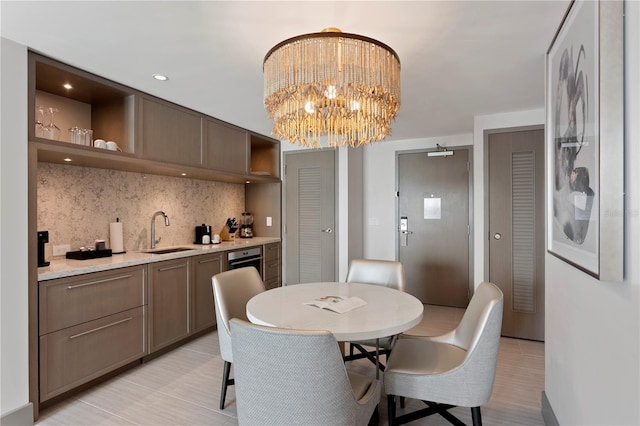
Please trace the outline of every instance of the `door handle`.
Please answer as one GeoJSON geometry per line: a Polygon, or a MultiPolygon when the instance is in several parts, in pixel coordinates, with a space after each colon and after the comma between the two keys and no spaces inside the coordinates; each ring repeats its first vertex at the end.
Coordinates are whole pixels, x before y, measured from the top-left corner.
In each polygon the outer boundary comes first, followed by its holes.
{"type": "Polygon", "coordinates": [[[332,228],[328,227],[330,228],[328,228],[321,230],[321,232],[326,233],[331,233],[333,232],[332,228]]]}
{"type": "Polygon", "coordinates": [[[412,231],[402,230],[401,233],[404,234],[408,234],[406,235],[410,234],[414,234],[413,233],[412,231]]]}
{"type": "Polygon", "coordinates": [[[496,240],[500,240],[502,237],[500,233],[495,233],[494,235],[494,239],[496,240]]]}

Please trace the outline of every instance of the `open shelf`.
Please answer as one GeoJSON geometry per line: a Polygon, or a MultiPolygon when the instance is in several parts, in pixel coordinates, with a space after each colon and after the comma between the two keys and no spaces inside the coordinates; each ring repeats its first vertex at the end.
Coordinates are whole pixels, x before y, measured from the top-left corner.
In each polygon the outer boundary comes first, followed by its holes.
{"type": "MultiPolygon", "coordinates": [[[[30,58],[29,107],[29,140],[47,142],[51,140],[36,132],[36,120],[40,118],[36,110],[37,106],[59,110],[54,115],[54,122],[61,129],[57,142],[71,143],[69,128],[76,127],[93,130],[93,138],[116,142],[124,153],[135,153],[135,112],[136,94],[134,90],[86,72],[31,52],[30,58]],[[69,90],[64,85],[71,85],[69,90]]],[[[49,116],[45,116],[44,124],[49,122],[49,116]]],[[[100,151],[104,149],[89,147],[100,151]]]]}

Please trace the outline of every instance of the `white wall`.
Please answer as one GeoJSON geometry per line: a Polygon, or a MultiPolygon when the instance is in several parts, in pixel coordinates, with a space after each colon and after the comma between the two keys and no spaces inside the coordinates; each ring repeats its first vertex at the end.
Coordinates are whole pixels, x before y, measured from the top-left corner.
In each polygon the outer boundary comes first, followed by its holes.
{"type": "Polygon", "coordinates": [[[0,111],[0,293],[1,350],[0,373],[1,378],[0,391],[0,417],[28,404],[28,293],[27,186],[28,167],[27,152],[27,52],[26,47],[0,37],[0,89],[2,93],[0,111]]]}
{"type": "Polygon", "coordinates": [[[640,425],[640,313],[640,207],[640,126],[638,118],[640,114],[640,30],[640,2],[629,0],[626,4],[626,101],[625,110],[626,132],[626,152],[625,157],[626,183],[625,280],[621,283],[600,282],[552,256],[546,255],[546,358],[545,392],[560,424],[619,425],[640,425]]]}

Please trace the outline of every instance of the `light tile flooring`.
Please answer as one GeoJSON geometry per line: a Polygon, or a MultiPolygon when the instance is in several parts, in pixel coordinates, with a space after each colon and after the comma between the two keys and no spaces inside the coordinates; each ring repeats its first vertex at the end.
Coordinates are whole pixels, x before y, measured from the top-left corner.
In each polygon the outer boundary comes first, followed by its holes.
{"type": "MultiPolygon", "coordinates": [[[[42,411],[37,425],[237,425],[237,417],[233,385],[229,388],[225,410],[218,409],[223,361],[220,356],[216,332],[212,332],[157,358],[123,373],[97,386],[72,397],[42,411]]],[[[507,338],[502,338],[500,348],[495,384],[491,400],[482,409],[483,423],[487,425],[544,425],[540,410],[541,391],[544,387],[544,343],[507,338]]],[[[423,322],[407,334],[431,335],[438,334],[454,329],[463,314],[462,309],[426,306],[423,322]]],[[[351,368],[374,378],[375,367],[365,359],[346,364],[351,368]]],[[[387,425],[386,396],[383,395],[379,408],[380,416],[373,424],[387,425]]],[[[436,415],[411,423],[423,425],[436,425],[449,424],[443,419],[436,415]]],[[[467,408],[456,408],[451,411],[467,424],[471,424],[470,413],[467,408]]],[[[407,410],[425,407],[421,401],[407,400],[407,410]]]]}

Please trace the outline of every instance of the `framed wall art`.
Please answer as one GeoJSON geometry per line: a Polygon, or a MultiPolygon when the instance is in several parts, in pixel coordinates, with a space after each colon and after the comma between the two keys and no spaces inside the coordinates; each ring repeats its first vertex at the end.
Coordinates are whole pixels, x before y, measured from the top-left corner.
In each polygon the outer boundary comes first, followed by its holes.
{"type": "Polygon", "coordinates": [[[547,51],[546,64],[546,107],[547,181],[547,246],[548,252],[598,279],[608,281],[622,281],[624,273],[624,92],[623,1],[574,1],[570,5],[547,51]]]}

